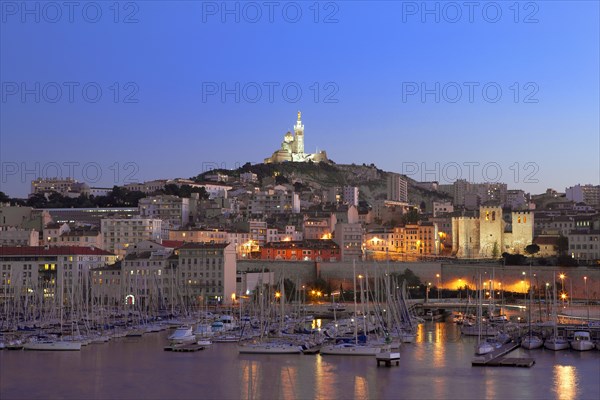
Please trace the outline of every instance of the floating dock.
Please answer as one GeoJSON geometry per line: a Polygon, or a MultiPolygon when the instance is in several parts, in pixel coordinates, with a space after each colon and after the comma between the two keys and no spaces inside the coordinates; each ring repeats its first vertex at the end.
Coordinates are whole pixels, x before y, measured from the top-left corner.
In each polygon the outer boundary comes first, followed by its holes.
{"type": "Polygon", "coordinates": [[[518,347],[520,343],[514,342],[509,343],[505,344],[492,352],[484,355],[476,356],[472,359],[472,366],[501,366],[524,367],[532,367],[535,363],[535,359],[528,357],[506,357],[506,355],[518,347]]]}
{"type": "Polygon", "coordinates": [[[204,348],[206,347],[196,344],[190,344],[186,345],[180,345],[168,346],[164,347],[164,351],[181,352],[194,352],[202,350],[206,349],[204,348]]]}
{"type": "Polygon", "coordinates": [[[391,367],[393,362],[394,363],[398,366],[399,366],[400,357],[400,353],[398,352],[384,352],[376,355],[377,366],[379,367],[382,362],[386,367],[391,367]]]}

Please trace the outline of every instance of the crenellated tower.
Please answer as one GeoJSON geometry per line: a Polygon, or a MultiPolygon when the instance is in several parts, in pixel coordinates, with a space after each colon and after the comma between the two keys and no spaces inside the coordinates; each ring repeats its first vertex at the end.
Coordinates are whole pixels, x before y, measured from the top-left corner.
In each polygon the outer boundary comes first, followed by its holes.
{"type": "Polygon", "coordinates": [[[304,154],[304,127],[301,121],[301,113],[302,112],[298,111],[296,124],[294,127],[294,131],[295,135],[294,140],[294,153],[299,154],[304,154]]]}

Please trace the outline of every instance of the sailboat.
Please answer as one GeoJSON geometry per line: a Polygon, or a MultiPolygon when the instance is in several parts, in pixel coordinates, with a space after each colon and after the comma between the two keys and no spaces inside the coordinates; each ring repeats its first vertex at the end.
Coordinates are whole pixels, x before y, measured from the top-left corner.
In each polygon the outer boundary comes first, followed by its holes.
{"type": "MultiPolygon", "coordinates": [[[[581,351],[586,351],[594,349],[595,345],[591,339],[591,335],[589,331],[575,331],[573,341],[571,341],[571,346],[574,350],[581,351]]],[[[587,311],[588,327],[590,323],[589,310],[589,297],[587,291],[587,284],[586,287],[586,301],[587,311]]]]}
{"type": "Polygon", "coordinates": [[[557,293],[556,292],[556,285],[555,272],[553,275],[553,304],[552,308],[553,324],[553,335],[545,340],[544,345],[545,348],[556,351],[567,349],[569,348],[569,342],[563,337],[558,335],[558,320],[556,308],[557,307],[556,302],[557,293]]]}
{"type": "Polygon", "coordinates": [[[478,297],[477,319],[478,333],[478,341],[475,347],[475,355],[483,355],[492,352],[495,348],[489,341],[481,339],[482,323],[482,295],[483,291],[481,283],[481,272],[479,276],[478,297]]]}
{"type": "MultiPolygon", "coordinates": [[[[356,276],[355,263],[353,260],[354,307],[354,343],[346,342],[322,346],[320,352],[323,355],[341,355],[364,356],[371,356],[379,354],[381,351],[381,347],[372,345],[359,343],[358,338],[358,316],[356,292],[356,276]]],[[[362,290],[362,283],[361,288],[362,290]]]]}
{"type": "MultiPolygon", "coordinates": [[[[522,338],[521,342],[521,346],[526,349],[535,349],[543,347],[543,340],[539,336],[533,335],[532,328],[531,323],[532,325],[532,314],[533,298],[533,294],[532,285],[530,285],[530,299],[528,309],[528,324],[529,328],[528,330],[528,334],[522,338]]],[[[530,266],[530,281],[531,279],[531,264],[530,266]]]]}
{"type": "Polygon", "coordinates": [[[41,341],[32,341],[27,343],[23,345],[23,350],[53,351],[81,351],[81,342],[71,341],[39,340],[41,341]]]}
{"type": "MultiPolygon", "coordinates": [[[[298,354],[302,352],[302,346],[283,340],[275,340],[263,341],[262,337],[264,330],[262,325],[263,313],[263,299],[261,296],[261,338],[258,342],[241,344],[237,347],[240,354],[298,354]]],[[[281,290],[277,297],[280,299],[280,310],[279,333],[284,329],[285,311],[285,289],[283,275],[280,284],[281,290]]]]}
{"type": "MultiPolygon", "coordinates": [[[[82,342],[73,340],[65,340],[61,338],[57,340],[45,338],[39,339],[32,338],[29,342],[23,345],[24,350],[53,351],[80,351],[82,346],[82,342]]],[[[61,335],[62,337],[63,317],[64,291],[64,282],[60,289],[60,327],[61,335]]]]}

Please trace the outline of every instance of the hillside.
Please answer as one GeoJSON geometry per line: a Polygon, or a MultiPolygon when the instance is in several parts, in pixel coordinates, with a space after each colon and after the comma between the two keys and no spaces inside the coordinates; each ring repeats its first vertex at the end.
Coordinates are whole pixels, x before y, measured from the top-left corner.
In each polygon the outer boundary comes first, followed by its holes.
{"type": "MultiPolygon", "coordinates": [[[[242,167],[235,170],[214,170],[198,175],[194,180],[203,180],[205,175],[217,172],[236,178],[245,172],[253,172],[257,175],[261,183],[267,183],[269,178],[274,178],[277,183],[300,183],[305,187],[309,187],[314,191],[320,191],[327,187],[340,186],[358,186],[360,193],[360,199],[370,203],[376,200],[386,199],[387,178],[390,173],[377,168],[374,164],[367,165],[324,163],[292,163],[270,164],[258,164],[252,165],[248,163],[242,167]]],[[[415,180],[405,176],[409,189],[409,203],[419,205],[424,201],[428,211],[433,200],[443,200],[449,197],[443,193],[429,191],[415,186],[415,180]]]]}

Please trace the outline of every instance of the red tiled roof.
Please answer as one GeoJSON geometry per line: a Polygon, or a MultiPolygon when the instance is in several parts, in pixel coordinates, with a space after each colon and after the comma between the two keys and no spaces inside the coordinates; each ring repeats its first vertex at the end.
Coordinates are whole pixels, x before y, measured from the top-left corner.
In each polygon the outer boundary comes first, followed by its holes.
{"type": "Polygon", "coordinates": [[[314,239],[309,239],[302,241],[290,241],[270,242],[265,244],[262,248],[288,249],[296,248],[317,249],[339,249],[339,245],[332,240],[328,239],[324,240],[314,239]]]}
{"type": "Polygon", "coordinates": [[[161,245],[165,247],[170,248],[176,249],[182,247],[185,243],[184,241],[170,240],[162,240],[162,241],[161,245]]]}
{"type": "Polygon", "coordinates": [[[0,246],[0,256],[14,256],[43,255],[87,255],[110,256],[115,256],[112,253],[95,247],[71,246],[54,246],[50,247],[38,246],[0,246]]]}
{"type": "Polygon", "coordinates": [[[230,243],[215,243],[195,242],[186,242],[186,243],[178,249],[222,249],[226,248],[229,244],[230,243]]]}

